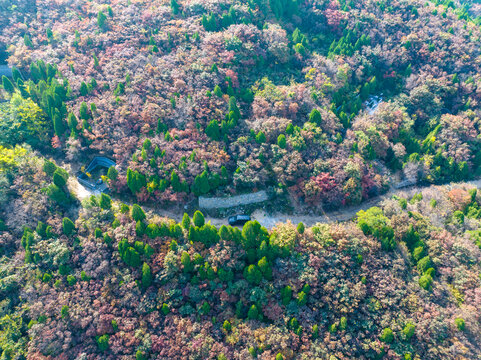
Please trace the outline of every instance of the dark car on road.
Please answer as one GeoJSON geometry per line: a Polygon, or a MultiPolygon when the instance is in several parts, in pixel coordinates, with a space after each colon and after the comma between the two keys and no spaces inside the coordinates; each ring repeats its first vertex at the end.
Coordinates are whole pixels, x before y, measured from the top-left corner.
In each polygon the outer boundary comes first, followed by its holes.
{"type": "Polygon", "coordinates": [[[239,225],[243,225],[247,222],[251,220],[251,219],[249,215],[237,214],[239,215],[230,216],[228,219],[228,221],[229,225],[234,226],[239,225]]]}

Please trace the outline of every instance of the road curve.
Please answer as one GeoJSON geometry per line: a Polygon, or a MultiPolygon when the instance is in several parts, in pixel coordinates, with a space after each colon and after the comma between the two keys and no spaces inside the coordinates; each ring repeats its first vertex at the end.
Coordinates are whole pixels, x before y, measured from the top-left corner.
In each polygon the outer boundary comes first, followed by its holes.
{"type": "MultiPolygon", "coordinates": [[[[268,229],[272,229],[277,223],[284,223],[289,221],[295,224],[302,222],[309,227],[317,223],[327,223],[348,221],[355,217],[356,213],[361,210],[365,210],[380,203],[385,200],[390,198],[395,195],[406,197],[411,196],[424,190],[427,190],[432,187],[451,187],[457,184],[466,184],[481,188],[481,178],[461,183],[451,183],[443,185],[417,186],[400,189],[392,189],[386,193],[370,199],[359,205],[347,207],[317,215],[304,214],[268,213],[261,209],[255,210],[251,215],[252,219],[258,220],[260,224],[268,229]]],[[[164,217],[173,219],[178,222],[182,221],[183,212],[165,208],[146,205],[141,206],[146,211],[164,217]]],[[[77,195],[81,199],[89,196],[93,194],[78,183],[75,178],[71,184],[72,189],[77,195]]],[[[227,219],[208,216],[205,216],[206,221],[217,227],[227,224],[227,219]]]]}

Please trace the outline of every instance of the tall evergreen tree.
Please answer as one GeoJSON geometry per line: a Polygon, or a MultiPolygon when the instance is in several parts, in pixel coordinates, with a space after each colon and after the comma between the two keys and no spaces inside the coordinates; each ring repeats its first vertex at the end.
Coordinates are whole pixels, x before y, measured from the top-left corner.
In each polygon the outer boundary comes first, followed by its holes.
{"type": "Polygon", "coordinates": [[[213,119],[214,120],[211,120],[206,128],[205,132],[207,136],[211,138],[212,140],[219,141],[220,137],[220,129],[219,124],[217,120],[213,119]]]}
{"type": "Polygon", "coordinates": [[[150,266],[146,263],[143,263],[142,270],[142,286],[145,290],[146,289],[152,284],[152,275],[150,266]]]}
{"type": "Polygon", "coordinates": [[[175,15],[179,13],[180,7],[180,6],[177,0],[171,0],[170,4],[172,11],[173,14],[175,15]]]}
{"type": "Polygon", "coordinates": [[[80,88],[80,94],[81,96],[85,96],[88,95],[88,88],[85,82],[82,81],[80,88]]]}
{"type": "Polygon", "coordinates": [[[13,67],[12,70],[12,77],[14,81],[14,82],[18,83],[20,79],[21,81],[22,79],[22,77],[20,71],[15,67],[13,67]]]}
{"type": "Polygon", "coordinates": [[[5,76],[2,76],[2,83],[4,90],[11,94],[15,92],[15,88],[10,79],[5,76]]]}
{"type": "Polygon", "coordinates": [[[62,136],[65,131],[63,121],[59,114],[55,114],[53,119],[54,131],[57,136],[62,136]]]}
{"type": "Polygon", "coordinates": [[[100,29],[103,31],[106,29],[106,22],[107,18],[105,14],[101,11],[100,11],[97,16],[97,23],[100,29]]]}
{"type": "Polygon", "coordinates": [[[204,216],[201,212],[197,210],[194,214],[193,218],[193,222],[196,227],[201,227],[205,224],[205,220],[204,216]]]}

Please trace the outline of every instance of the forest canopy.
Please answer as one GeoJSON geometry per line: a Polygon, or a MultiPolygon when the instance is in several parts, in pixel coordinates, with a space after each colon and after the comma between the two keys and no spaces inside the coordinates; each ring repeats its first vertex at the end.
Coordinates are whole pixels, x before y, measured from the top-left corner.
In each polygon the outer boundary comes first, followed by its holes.
{"type": "Polygon", "coordinates": [[[342,0],[216,0],[206,1],[168,0],[0,0],[0,360],[229,359],[330,359],[472,359],[481,358],[481,195],[476,186],[481,186],[481,5],[473,1],[447,0],[354,1],[342,0]],[[248,207],[232,210],[253,215],[243,226],[231,226],[198,208],[198,198],[253,194],[262,189],[270,200],[259,205],[257,221],[248,207]],[[115,166],[90,171],[88,165],[96,155],[112,159],[115,166]],[[101,193],[80,187],[78,173],[105,189],[101,193]],[[279,222],[267,210],[274,210],[293,221],[279,222]]]}

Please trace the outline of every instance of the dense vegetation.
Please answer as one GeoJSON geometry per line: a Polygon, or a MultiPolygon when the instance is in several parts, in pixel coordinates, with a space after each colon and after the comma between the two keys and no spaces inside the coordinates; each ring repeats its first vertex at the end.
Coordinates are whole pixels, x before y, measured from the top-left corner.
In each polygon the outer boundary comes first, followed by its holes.
{"type": "Polygon", "coordinates": [[[401,170],[408,183],[419,182],[437,183],[466,179],[480,173],[481,154],[478,101],[480,41],[479,5],[449,1],[329,1],[301,2],[294,0],[208,2],[122,1],[102,2],[78,0],[24,4],[20,1],[8,0],[1,9],[5,24],[0,33],[0,41],[6,44],[9,63],[17,68],[12,81],[4,77],[5,93],[17,93],[2,107],[1,142],[12,145],[24,142],[53,152],[77,164],[93,153],[103,153],[116,159],[119,174],[108,182],[113,191],[136,197],[137,202],[181,203],[204,194],[225,194],[265,188],[294,205],[333,207],[356,203],[384,191],[393,181],[391,175],[401,170]]]}
{"type": "Polygon", "coordinates": [[[479,103],[481,95],[481,5],[468,1],[274,0],[230,1],[140,0],[0,0],[0,65],[6,61],[12,68],[12,76],[0,78],[0,359],[113,359],[416,359],[472,359],[481,358],[481,192],[469,184],[439,185],[481,176],[481,125],[479,103]],[[200,195],[227,195],[265,189],[280,203],[315,211],[360,203],[398,183],[432,185],[417,193],[407,191],[357,213],[350,222],[308,225],[286,222],[267,230],[254,220],[240,228],[212,226],[198,210],[178,221],[156,215],[155,206],[192,204],[200,195]],[[75,172],[98,153],[112,158],[118,164],[103,175],[111,193],[77,199],[75,172]]]}
{"type": "Polygon", "coordinates": [[[460,359],[473,359],[480,356],[481,256],[481,194],[474,188],[462,184],[452,188],[434,187],[413,195],[395,197],[374,208],[359,212],[353,221],[341,224],[317,224],[310,228],[289,223],[279,224],[269,232],[256,221],[249,222],[241,229],[224,226],[217,228],[206,222],[199,210],[191,218],[186,213],[180,223],[146,212],[136,204],[131,206],[115,201],[105,194],[85,199],[80,206],[67,207],[45,190],[56,185],[63,191],[62,169],[33,155],[29,149],[2,150],[0,173],[10,192],[1,194],[0,205],[5,208],[0,225],[1,260],[0,265],[0,347],[3,359],[134,359],[275,359],[460,359]]]}

